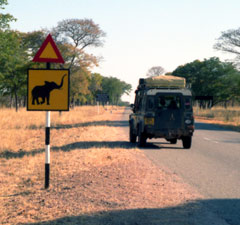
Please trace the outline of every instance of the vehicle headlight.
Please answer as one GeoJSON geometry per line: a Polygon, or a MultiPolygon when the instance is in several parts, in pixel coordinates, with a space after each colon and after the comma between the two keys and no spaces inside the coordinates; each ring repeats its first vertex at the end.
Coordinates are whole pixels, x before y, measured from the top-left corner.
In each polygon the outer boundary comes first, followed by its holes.
{"type": "Polygon", "coordinates": [[[154,125],[154,118],[152,117],[145,117],[144,120],[145,125],[154,125]]]}

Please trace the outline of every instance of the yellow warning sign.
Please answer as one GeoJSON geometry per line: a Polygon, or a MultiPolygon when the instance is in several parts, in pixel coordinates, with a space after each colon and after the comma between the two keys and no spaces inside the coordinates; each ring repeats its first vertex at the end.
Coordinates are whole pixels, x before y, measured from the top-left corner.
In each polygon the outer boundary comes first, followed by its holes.
{"type": "Polygon", "coordinates": [[[60,70],[34,69],[28,69],[28,93],[27,110],[38,111],[69,111],[69,70],[65,69],[60,70]]]}
{"type": "Polygon", "coordinates": [[[46,46],[42,53],[41,53],[39,57],[42,58],[57,59],[58,57],[55,52],[55,51],[52,46],[50,42],[46,45],[46,46]]]}

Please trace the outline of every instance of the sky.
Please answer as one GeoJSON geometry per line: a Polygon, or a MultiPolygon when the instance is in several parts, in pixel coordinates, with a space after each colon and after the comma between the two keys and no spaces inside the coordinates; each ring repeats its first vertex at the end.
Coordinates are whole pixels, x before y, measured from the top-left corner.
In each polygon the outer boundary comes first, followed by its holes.
{"type": "Polygon", "coordinates": [[[167,72],[171,72],[179,66],[193,61],[197,59],[202,60],[215,56],[224,61],[232,56],[213,49],[213,46],[221,35],[221,32],[231,29],[236,29],[240,27],[240,0],[8,0],[8,4],[4,11],[13,15],[18,20],[10,25],[12,29],[24,32],[29,32],[45,28],[50,29],[57,25],[57,23],[65,19],[92,19],[106,34],[103,47],[93,48],[88,48],[87,52],[103,58],[98,67],[93,69],[93,72],[97,72],[104,76],[111,77],[115,77],[132,85],[133,90],[130,96],[123,96],[122,100],[133,102],[134,98],[134,91],[137,86],[139,78],[145,78],[148,70],[154,66],[162,66],[167,72]]]}

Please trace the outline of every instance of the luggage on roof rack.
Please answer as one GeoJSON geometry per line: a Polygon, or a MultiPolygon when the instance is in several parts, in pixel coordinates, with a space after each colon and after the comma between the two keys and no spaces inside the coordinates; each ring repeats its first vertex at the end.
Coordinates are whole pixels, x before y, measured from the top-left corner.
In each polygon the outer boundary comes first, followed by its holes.
{"type": "Polygon", "coordinates": [[[139,86],[141,87],[143,86],[149,88],[185,88],[186,86],[186,82],[185,78],[181,77],[174,76],[170,75],[162,75],[160,76],[152,77],[144,79],[140,79],[139,82],[139,86]]]}

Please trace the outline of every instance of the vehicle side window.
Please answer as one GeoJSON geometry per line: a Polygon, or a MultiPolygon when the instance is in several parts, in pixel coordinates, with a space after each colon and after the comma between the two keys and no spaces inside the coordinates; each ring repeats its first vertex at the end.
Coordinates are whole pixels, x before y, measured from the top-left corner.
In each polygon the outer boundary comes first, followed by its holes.
{"type": "Polygon", "coordinates": [[[134,109],[136,111],[138,111],[140,106],[140,93],[138,92],[136,92],[135,100],[134,105],[135,106],[134,109]]]}
{"type": "Polygon", "coordinates": [[[147,100],[147,109],[150,110],[154,108],[154,99],[152,97],[148,97],[147,100]]]}

